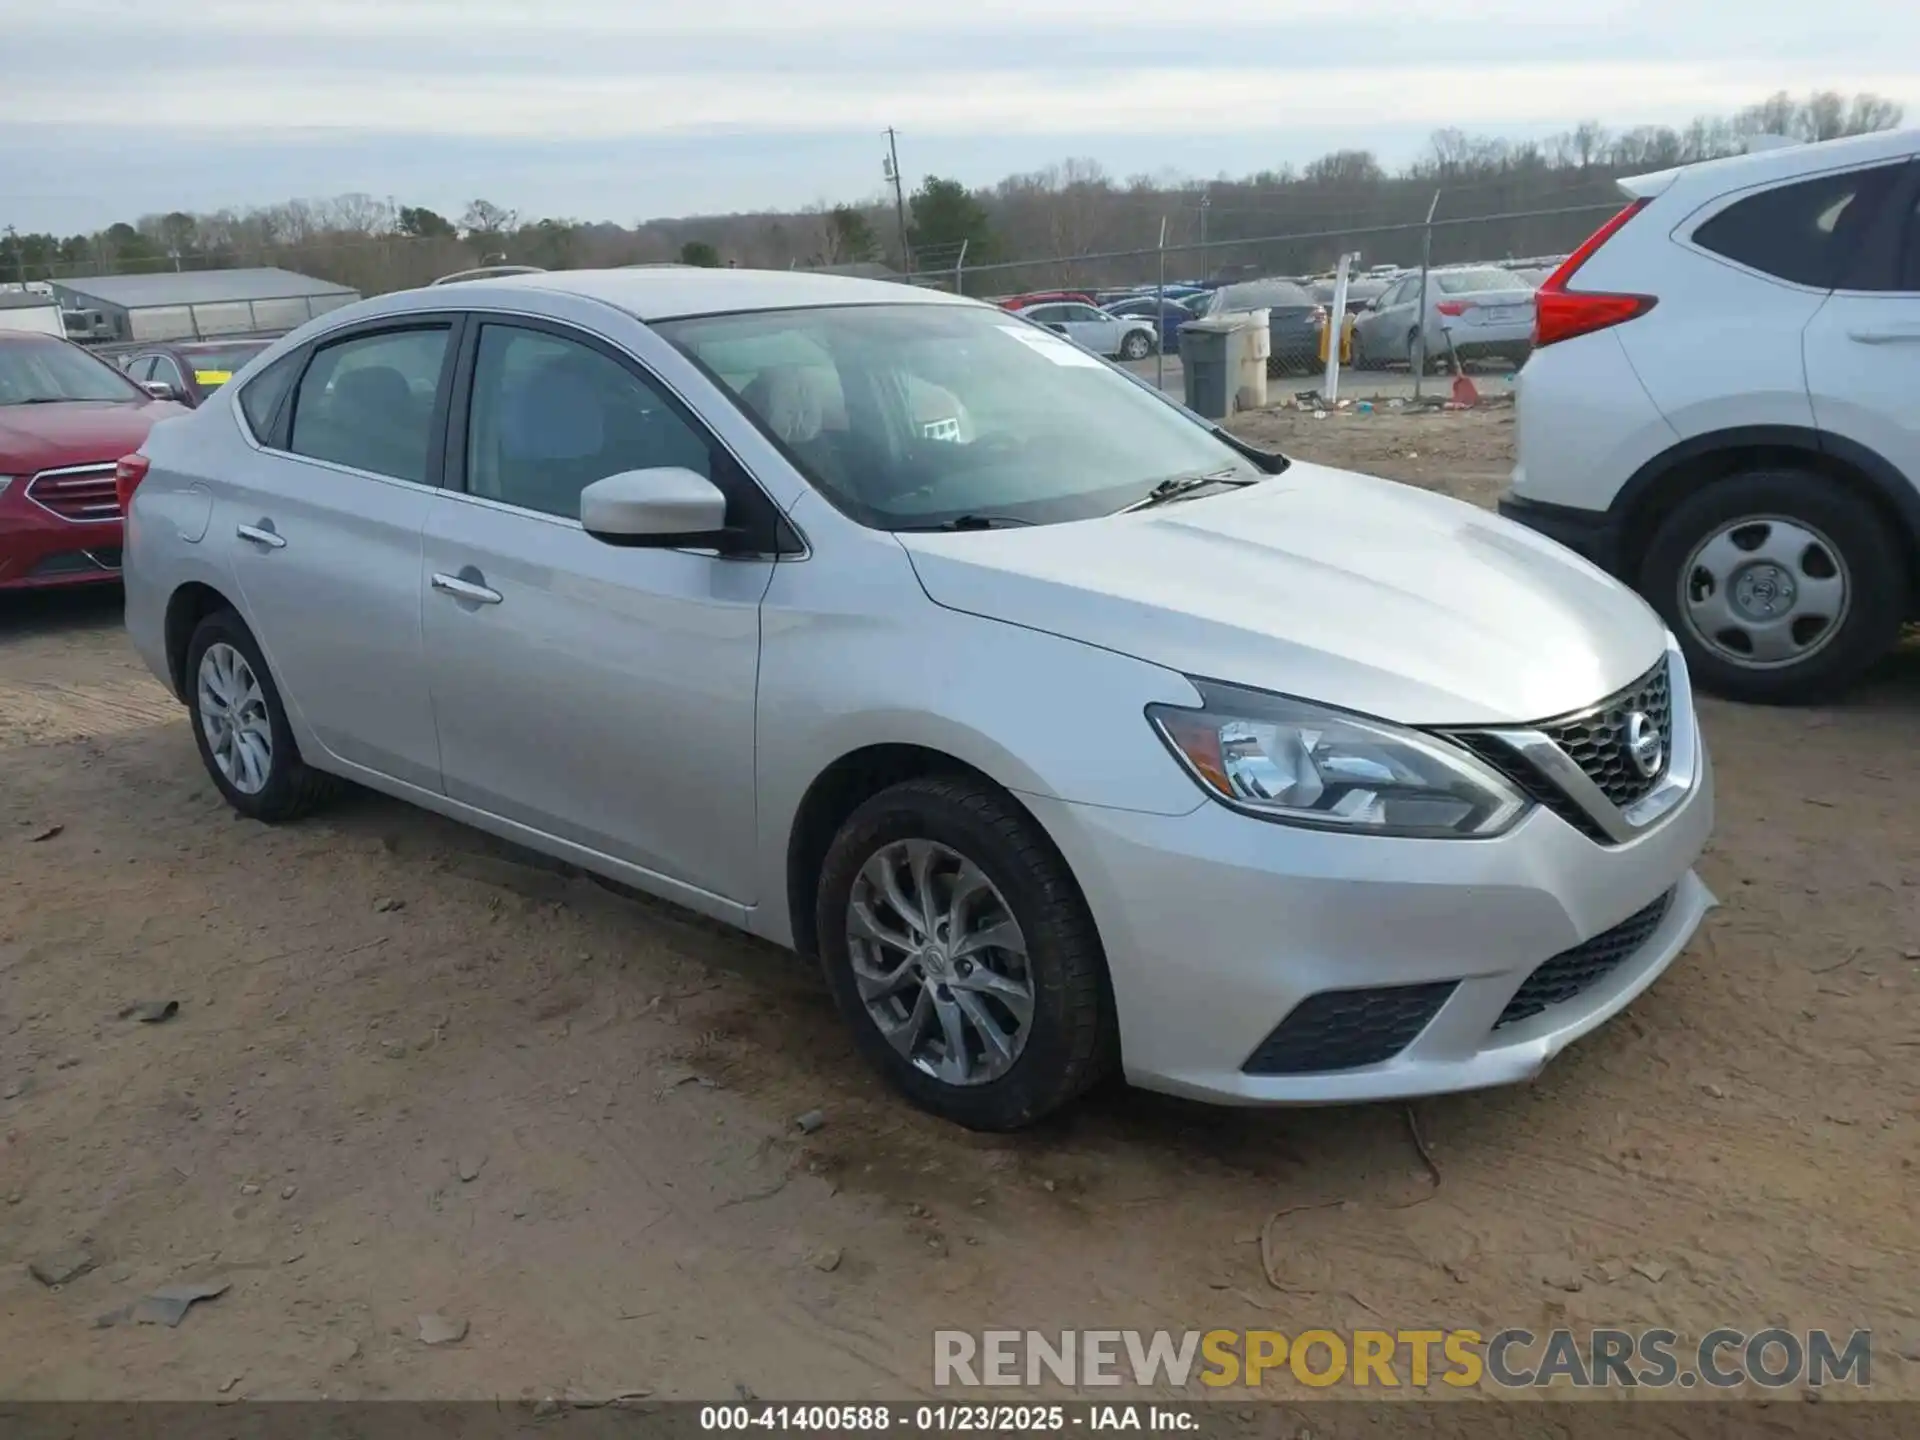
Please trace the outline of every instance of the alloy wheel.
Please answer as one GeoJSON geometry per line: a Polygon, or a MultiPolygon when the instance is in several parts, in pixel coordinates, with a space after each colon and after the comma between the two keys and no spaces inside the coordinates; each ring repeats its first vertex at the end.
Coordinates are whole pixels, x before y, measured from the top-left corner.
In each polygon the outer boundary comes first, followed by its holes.
{"type": "Polygon", "coordinates": [[[852,973],[867,1014],[893,1049],[915,1068],[947,1084],[972,1087],[998,1079],[1014,1066],[1027,1044],[1033,1019],[1034,997],[1026,940],[1003,895],[979,867],[952,848],[927,839],[890,842],[868,858],[856,875],[848,903],[846,922],[852,973]]]}
{"type": "Polygon", "coordinates": [[[1732,664],[1750,668],[1778,668],[1804,661],[1823,649],[1840,631],[1848,612],[1851,586],[1845,558],[1826,535],[1804,522],[1777,516],[1744,517],[1721,525],[1694,550],[1679,575],[1679,610],[1700,643],[1732,664]]]}
{"type": "Polygon", "coordinates": [[[222,777],[237,791],[248,796],[260,793],[271,778],[273,759],[272,728],[262,687],[245,656],[231,644],[219,642],[207,647],[200,660],[196,686],[198,711],[209,752],[222,777]]]}

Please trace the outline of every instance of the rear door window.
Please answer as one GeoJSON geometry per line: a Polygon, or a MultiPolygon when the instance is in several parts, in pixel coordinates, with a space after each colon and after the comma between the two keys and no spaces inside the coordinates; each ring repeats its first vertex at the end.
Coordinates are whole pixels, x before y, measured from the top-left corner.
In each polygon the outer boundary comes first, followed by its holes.
{"type": "Polygon", "coordinates": [[[1814,177],[1749,195],[1716,214],[1694,231],[1693,242],[1701,248],[1784,281],[1824,289],[1833,289],[1904,166],[1888,165],[1814,177]]]}
{"type": "Polygon", "coordinates": [[[361,334],[316,350],[295,394],[288,449],[300,455],[416,483],[432,483],[427,472],[437,391],[448,348],[449,328],[443,325],[361,334]]]}

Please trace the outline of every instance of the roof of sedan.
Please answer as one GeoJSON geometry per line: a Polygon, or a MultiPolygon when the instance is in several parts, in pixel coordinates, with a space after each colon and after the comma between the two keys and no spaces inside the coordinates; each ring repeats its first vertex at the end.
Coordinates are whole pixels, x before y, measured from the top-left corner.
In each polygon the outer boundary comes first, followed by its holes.
{"type": "Polygon", "coordinates": [[[972,303],[946,293],[905,284],[807,272],[681,267],[637,267],[617,269],[542,272],[474,282],[462,289],[502,288],[560,290],[604,301],[647,321],[729,312],[860,304],[972,303]]]}

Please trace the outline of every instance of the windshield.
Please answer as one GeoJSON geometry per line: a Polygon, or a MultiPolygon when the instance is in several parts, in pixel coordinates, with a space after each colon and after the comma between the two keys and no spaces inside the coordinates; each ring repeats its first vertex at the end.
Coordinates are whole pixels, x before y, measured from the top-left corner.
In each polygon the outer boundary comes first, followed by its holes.
{"type": "Polygon", "coordinates": [[[51,338],[0,341],[0,405],[80,401],[128,402],[145,399],[145,393],[118,371],[67,342],[51,338]]]}
{"type": "Polygon", "coordinates": [[[1101,359],[1045,330],[986,307],[910,304],[748,313],[656,323],[653,327],[714,374],[833,504],[864,524],[887,531],[936,527],[970,516],[1039,524],[1091,518],[1142,500],[1156,484],[1172,477],[1223,472],[1250,479],[1263,472],[1204,425],[1125,377],[1101,359]]]}
{"type": "Polygon", "coordinates": [[[192,372],[195,383],[203,389],[216,389],[267,347],[265,342],[213,347],[195,347],[182,352],[192,372]]]}
{"type": "Polygon", "coordinates": [[[1442,294],[1454,295],[1489,291],[1512,290],[1525,291],[1531,289],[1527,282],[1512,272],[1496,268],[1434,272],[1432,278],[1442,294]]]}

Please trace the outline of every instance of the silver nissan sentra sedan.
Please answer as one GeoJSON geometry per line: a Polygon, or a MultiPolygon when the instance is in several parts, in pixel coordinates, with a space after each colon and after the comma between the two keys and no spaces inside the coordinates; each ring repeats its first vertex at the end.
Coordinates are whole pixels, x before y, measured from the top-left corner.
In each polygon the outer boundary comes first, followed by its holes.
{"type": "Polygon", "coordinates": [[[671,900],[818,959],[860,1050],[915,1102],[967,1126],[1000,1130],[1034,1122],[1117,1069],[1138,1086],[1236,1104],[1366,1101],[1519,1082],[1645,991],[1682,950],[1714,900],[1691,868],[1711,829],[1711,779],[1680,652],[1643,601],[1565,549],[1463,503],[1255,450],[1071,343],[992,306],[895,285],[787,272],[627,270],[520,275],[386,296],[329,313],[274,345],[195,413],[162,424],[120,470],[128,628],[144,659],[184,702],[206,770],[234,809],[265,822],[295,819],[349,779],[671,900]]]}

